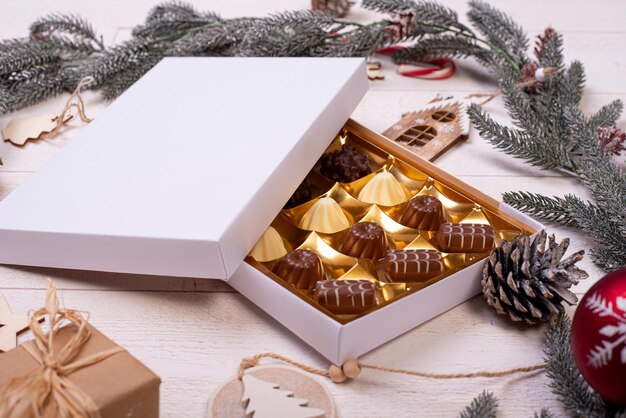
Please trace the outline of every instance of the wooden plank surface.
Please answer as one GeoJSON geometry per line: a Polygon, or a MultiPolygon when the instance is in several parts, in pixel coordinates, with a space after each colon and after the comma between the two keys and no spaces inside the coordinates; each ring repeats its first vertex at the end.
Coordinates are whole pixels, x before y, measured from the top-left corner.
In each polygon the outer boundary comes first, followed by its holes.
{"type": "MultiPolygon", "coordinates": [[[[202,417],[212,392],[225,380],[233,376],[242,357],[264,351],[276,352],[318,367],[328,366],[322,357],[224,283],[215,281],[3,266],[0,270],[0,293],[7,297],[15,313],[24,313],[42,304],[46,276],[55,278],[66,306],[88,311],[95,326],[130,351],[163,377],[161,404],[163,417],[202,417]]],[[[363,357],[365,362],[432,372],[467,372],[529,365],[540,362],[544,328],[529,329],[511,324],[493,314],[479,296],[426,323],[363,357]]],[[[520,378],[437,381],[367,371],[360,380],[344,385],[325,384],[331,389],[342,417],[425,417],[454,416],[484,389],[492,390],[500,399],[501,417],[530,416],[542,407],[550,407],[558,416],[562,413],[542,374],[520,378]]],[[[581,59],[587,70],[588,86],[583,106],[588,113],[616,98],[626,99],[626,82],[622,76],[626,61],[626,33],[622,24],[626,3],[620,0],[607,0],[599,7],[582,0],[524,1],[498,1],[496,5],[511,15],[534,36],[550,24],[564,33],[567,59],[581,59]]],[[[587,196],[575,181],[558,173],[541,171],[494,150],[472,130],[469,140],[456,146],[436,162],[439,166],[495,198],[512,189],[560,195],[567,192],[587,196]]],[[[383,60],[385,81],[371,82],[371,89],[352,117],[374,130],[383,131],[403,113],[414,110],[438,94],[462,97],[472,92],[495,90],[489,75],[472,63],[462,63],[454,78],[441,82],[410,79],[399,76],[391,63],[383,60]]],[[[132,26],[143,20],[152,0],[95,2],[33,0],[3,4],[0,32],[2,38],[26,35],[28,26],[36,17],[53,11],[78,13],[91,20],[108,44],[128,38],[132,26]]],[[[0,199],[7,195],[81,131],[78,125],[57,139],[44,141],[18,149],[2,143],[0,151],[6,165],[0,168],[0,199]]],[[[308,8],[308,0],[270,0],[250,2],[243,0],[198,0],[193,2],[200,10],[214,10],[226,17],[261,15],[282,10],[308,8]]],[[[579,233],[559,227],[549,228],[559,238],[571,236],[573,250],[589,247],[589,242],[579,233]]],[[[603,274],[587,259],[582,264],[592,276],[574,289],[580,295],[603,274]]],[[[58,112],[66,99],[58,97],[22,113],[58,112]]],[[[87,93],[87,112],[94,117],[107,106],[97,94],[87,93]]],[[[506,112],[498,99],[484,107],[497,120],[506,121],[506,112]]],[[[356,7],[350,17],[365,21],[377,16],[356,7]]],[[[461,14],[468,8],[462,0],[445,1],[461,14]]],[[[0,127],[5,126],[10,117],[2,117],[0,127]]]]}

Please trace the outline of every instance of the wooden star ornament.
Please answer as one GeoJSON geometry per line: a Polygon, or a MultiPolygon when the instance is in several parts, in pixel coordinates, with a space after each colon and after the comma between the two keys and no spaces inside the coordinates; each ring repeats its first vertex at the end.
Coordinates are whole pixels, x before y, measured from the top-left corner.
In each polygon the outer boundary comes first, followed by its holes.
{"type": "Polygon", "coordinates": [[[0,352],[8,351],[16,347],[17,343],[17,336],[29,329],[29,321],[27,316],[22,316],[13,314],[4,296],[0,295],[0,352]]]}

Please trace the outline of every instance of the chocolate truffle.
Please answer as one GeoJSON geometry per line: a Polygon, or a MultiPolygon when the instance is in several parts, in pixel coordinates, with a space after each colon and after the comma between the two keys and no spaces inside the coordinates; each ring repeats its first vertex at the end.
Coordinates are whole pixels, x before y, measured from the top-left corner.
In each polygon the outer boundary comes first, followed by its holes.
{"type": "Polygon", "coordinates": [[[288,209],[299,205],[311,200],[313,195],[311,183],[308,179],[305,179],[298,187],[285,205],[283,209],[288,209]]]}
{"type": "Polygon", "coordinates": [[[351,182],[370,174],[372,171],[369,162],[368,156],[364,153],[360,152],[350,145],[343,145],[341,149],[329,153],[323,156],[320,161],[320,171],[322,175],[334,181],[341,182],[351,182]]]}
{"type": "Polygon", "coordinates": [[[288,283],[299,289],[308,289],[313,290],[317,282],[325,278],[322,263],[317,254],[309,250],[297,249],[288,253],[277,265],[274,272],[288,283]]]}
{"type": "Polygon", "coordinates": [[[405,249],[403,250],[392,250],[387,252],[383,265],[391,280],[395,282],[415,282],[424,281],[434,277],[440,274],[444,271],[444,265],[441,253],[435,250],[423,249],[405,249]]]}
{"type": "Polygon", "coordinates": [[[401,185],[391,173],[385,171],[377,174],[363,187],[358,196],[358,199],[364,202],[376,204],[384,206],[392,206],[404,202],[407,197],[405,192],[401,185]]]}
{"type": "Polygon", "coordinates": [[[365,280],[326,280],[317,282],[314,294],[315,300],[331,312],[337,314],[358,314],[376,305],[375,290],[374,285],[371,281],[365,280]]]}
{"type": "Polygon", "coordinates": [[[250,254],[256,261],[262,262],[266,262],[274,260],[284,256],[287,252],[283,241],[279,233],[274,228],[270,226],[264,233],[254,246],[250,254]]]}
{"type": "Polygon", "coordinates": [[[479,253],[488,251],[493,247],[494,241],[494,232],[492,226],[485,224],[463,223],[448,223],[442,223],[436,235],[436,240],[440,250],[446,252],[479,253]]]}
{"type": "Polygon", "coordinates": [[[359,222],[351,226],[341,246],[341,251],[345,254],[353,257],[375,259],[379,259],[383,257],[387,248],[387,240],[386,235],[382,227],[372,222],[359,222]]]}
{"type": "Polygon", "coordinates": [[[325,197],[318,200],[312,205],[300,220],[299,227],[303,229],[324,233],[334,233],[345,229],[349,227],[350,223],[342,209],[336,201],[331,198],[325,197]]]}
{"type": "Polygon", "coordinates": [[[422,230],[438,230],[439,227],[444,220],[443,215],[442,203],[437,198],[426,195],[413,197],[407,205],[400,220],[400,223],[412,228],[422,230]]]}

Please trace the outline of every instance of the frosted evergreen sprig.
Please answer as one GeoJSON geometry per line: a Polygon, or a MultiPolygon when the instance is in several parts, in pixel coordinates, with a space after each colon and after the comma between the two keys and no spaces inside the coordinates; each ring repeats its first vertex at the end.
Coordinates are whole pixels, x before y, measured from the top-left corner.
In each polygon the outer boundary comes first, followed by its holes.
{"type": "Polygon", "coordinates": [[[616,124],[621,115],[623,111],[623,103],[619,100],[615,100],[608,104],[603,106],[600,110],[591,116],[590,116],[588,121],[591,128],[596,130],[602,127],[608,127],[616,124]]]}
{"type": "MultiPolygon", "coordinates": [[[[517,87],[518,77],[509,66],[503,65],[498,68],[497,73],[504,103],[514,126],[505,126],[494,121],[477,105],[470,106],[468,112],[470,119],[481,135],[495,147],[530,164],[548,170],[555,170],[577,177],[592,197],[594,201],[586,202],[572,194],[562,198],[524,192],[512,192],[503,194],[503,200],[510,205],[542,220],[577,228],[589,236],[594,245],[591,252],[592,259],[602,268],[609,271],[626,265],[626,175],[613,159],[609,151],[602,146],[598,136],[598,129],[614,125],[621,113],[623,105],[619,100],[605,106],[593,115],[586,117],[580,109],[585,78],[582,63],[575,61],[566,67],[563,58],[563,44],[561,35],[549,29],[540,39],[535,58],[537,66],[552,66],[558,68],[558,73],[541,84],[532,93],[517,87]]],[[[531,64],[533,57],[524,57],[520,60],[531,64]]],[[[508,32],[515,33],[514,26],[508,32]]]]}
{"type": "MultiPolygon", "coordinates": [[[[498,406],[499,402],[496,396],[490,392],[484,391],[473,399],[471,403],[463,409],[457,418],[496,418],[498,414],[498,406]]],[[[544,408],[540,410],[540,412],[533,415],[534,418],[554,418],[554,416],[548,409],[544,408]]]]}
{"type": "Polygon", "coordinates": [[[100,51],[105,48],[102,37],[97,35],[91,24],[87,21],[79,16],[62,14],[52,14],[45,17],[40,18],[33,23],[30,27],[30,37],[42,41],[49,41],[64,35],[68,35],[74,38],[78,41],[87,42],[93,42],[100,51]]]}
{"type": "Polygon", "coordinates": [[[540,220],[556,223],[561,225],[573,227],[577,226],[576,220],[572,218],[566,200],[555,196],[549,197],[534,193],[522,192],[507,192],[503,194],[503,200],[508,203],[514,205],[519,209],[540,220]]]}
{"type": "Polygon", "coordinates": [[[498,401],[494,394],[490,392],[484,391],[473,399],[470,405],[469,405],[459,414],[459,418],[495,418],[497,415],[498,401]]]}
{"type": "Polygon", "coordinates": [[[570,416],[584,418],[594,417],[598,418],[619,417],[619,413],[599,395],[590,388],[578,370],[573,355],[571,345],[571,320],[565,315],[560,315],[551,326],[547,334],[544,349],[544,354],[547,365],[546,374],[550,380],[550,387],[552,391],[558,398],[564,409],[570,416]]]}
{"type": "Polygon", "coordinates": [[[152,10],[151,10],[146,18],[146,23],[148,24],[159,21],[171,21],[184,20],[198,18],[202,16],[192,5],[178,1],[172,1],[155,6],[152,10]]]}
{"type": "Polygon", "coordinates": [[[501,51],[507,51],[517,63],[524,63],[525,59],[525,55],[528,48],[528,40],[526,35],[522,28],[507,15],[496,9],[487,3],[479,0],[471,0],[468,14],[468,18],[476,28],[490,43],[501,51]]]}
{"type": "Polygon", "coordinates": [[[491,67],[493,64],[493,54],[489,49],[479,44],[474,39],[466,37],[461,37],[451,34],[445,34],[435,37],[422,39],[416,44],[405,49],[398,50],[392,55],[395,62],[400,63],[411,62],[417,60],[421,60],[428,61],[437,58],[468,58],[472,57],[476,59],[486,67],[491,67]]]}
{"type": "MultiPolygon", "coordinates": [[[[84,19],[73,15],[53,14],[42,18],[33,23],[28,38],[5,41],[7,48],[0,47],[0,80],[18,77],[24,81],[29,77],[28,83],[9,82],[0,84],[0,112],[5,113],[27,106],[64,91],[70,91],[82,76],[91,75],[97,80],[88,88],[100,88],[108,100],[117,96],[165,56],[369,56],[381,48],[397,42],[413,43],[404,53],[405,57],[452,56],[474,56],[486,65],[492,66],[497,60],[506,61],[514,68],[520,65],[513,56],[496,45],[501,39],[520,45],[509,34],[501,33],[490,43],[488,39],[482,39],[468,27],[459,21],[457,13],[451,9],[432,1],[392,0],[365,0],[363,6],[389,15],[389,19],[363,24],[333,18],[320,12],[286,12],[262,18],[223,19],[213,12],[199,12],[192,6],[179,2],[170,2],[156,6],[149,12],[145,22],[134,29],[132,40],[106,48],[101,38],[84,19]],[[390,29],[396,24],[393,18],[404,13],[411,13],[413,17],[405,33],[400,37],[390,29]],[[41,74],[54,74],[53,80],[41,80],[41,74]]],[[[484,22],[495,22],[505,16],[493,9],[488,9],[496,18],[485,17],[484,22]]],[[[395,59],[403,59],[400,53],[395,59]]]]}

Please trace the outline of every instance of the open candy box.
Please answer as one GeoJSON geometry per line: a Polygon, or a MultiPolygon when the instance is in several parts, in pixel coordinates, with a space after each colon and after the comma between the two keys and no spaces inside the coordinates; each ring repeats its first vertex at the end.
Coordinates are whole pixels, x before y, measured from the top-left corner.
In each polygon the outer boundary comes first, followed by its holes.
{"type": "Polygon", "coordinates": [[[406,159],[407,153],[393,154],[358,135],[348,127],[340,132],[252,250],[247,262],[325,314],[344,324],[391,304],[399,299],[423,289],[487,257],[490,250],[503,239],[509,240],[520,234],[534,232],[530,227],[502,213],[495,213],[470,196],[423,171],[406,159]]]}
{"type": "Polygon", "coordinates": [[[412,153],[410,149],[348,119],[368,88],[364,60],[353,58],[165,58],[122,95],[39,170],[0,203],[0,263],[7,264],[223,280],[336,364],[359,356],[479,293],[480,271],[489,249],[498,241],[522,233],[531,234],[542,225],[465,184],[412,153]]]}

